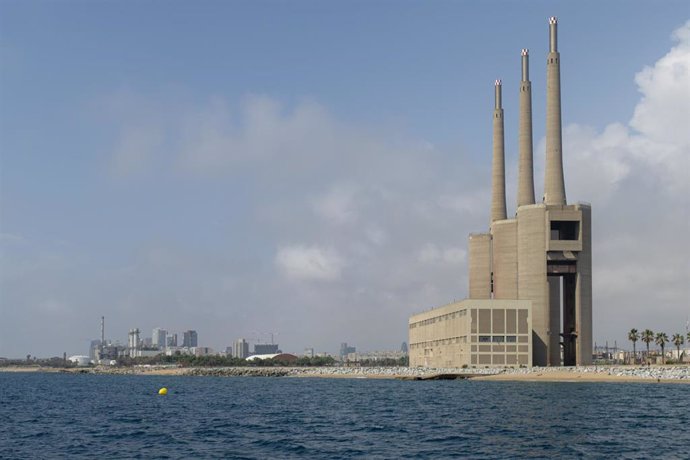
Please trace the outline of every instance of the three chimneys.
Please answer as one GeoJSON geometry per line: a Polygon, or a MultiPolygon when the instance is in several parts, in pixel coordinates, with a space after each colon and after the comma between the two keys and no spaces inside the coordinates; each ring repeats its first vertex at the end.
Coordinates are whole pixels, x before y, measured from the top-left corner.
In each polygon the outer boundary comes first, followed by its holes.
{"type": "MultiPolygon", "coordinates": [[[[566,205],[566,200],[562,159],[561,106],[560,98],[560,56],[557,50],[557,18],[552,16],[549,20],[550,44],[547,59],[546,136],[546,159],[543,203],[547,205],[566,205]]],[[[519,109],[519,162],[517,207],[535,203],[533,172],[533,154],[531,84],[529,77],[529,54],[527,49],[522,49],[522,76],[520,84],[519,109]]],[[[495,106],[493,120],[492,200],[491,215],[491,222],[506,219],[504,124],[501,93],[502,87],[500,79],[495,81],[495,106]]]]}

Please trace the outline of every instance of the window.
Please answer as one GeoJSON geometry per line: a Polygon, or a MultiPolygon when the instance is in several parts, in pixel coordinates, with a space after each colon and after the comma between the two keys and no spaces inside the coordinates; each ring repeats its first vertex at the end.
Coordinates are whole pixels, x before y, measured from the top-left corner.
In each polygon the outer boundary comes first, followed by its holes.
{"type": "Polygon", "coordinates": [[[516,310],[514,309],[507,309],[506,312],[506,332],[509,333],[517,333],[516,310]]]}
{"type": "Polygon", "coordinates": [[[526,310],[518,310],[518,333],[521,334],[526,334],[529,332],[528,329],[528,311],[526,310]]]}
{"type": "Polygon", "coordinates": [[[491,310],[487,309],[481,309],[478,311],[479,319],[479,333],[491,333],[491,310]]]}
{"type": "Polygon", "coordinates": [[[550,221],[550,230],[551,240],[570,240],[570,241],[579,239],[579,221],[550,221]]]}
{"type": "Polygon", "coordinates": [[[493,330],[491,331],[494,333],[505,333],[505,309],[492,309],[492,317],[493,321],[492,326],[493,330]]]}
{"type": "Polygon", "coordinates": [[[482,343],[487,343],[491,342],[491,336],[485,335],[480,335],[479,338],[479,342],[482,343]]]}
{"type": "Polygon", "coordinates": [[[511,343],[516,343],[517,339],[516,336],[506,336],[506,342],[511,343]]]}

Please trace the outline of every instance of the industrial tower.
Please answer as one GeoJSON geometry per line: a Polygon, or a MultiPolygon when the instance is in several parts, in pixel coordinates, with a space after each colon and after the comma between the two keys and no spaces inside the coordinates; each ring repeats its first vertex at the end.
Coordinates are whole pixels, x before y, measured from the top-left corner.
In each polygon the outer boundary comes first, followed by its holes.
{"type": "Polygon", "coordinates": [[[529,52],[524,48],[521,53],[522,76],[519,89],[519,170],[516,213],[514,218],[508,219],[506,210],[504,132],[501,80],[495,81],[495,105],[493,118],[492,200],[489,232],[469,235],[469,299],[528,300],[532,302],[532,354],[534,366],[583,365],[591,363],[592,341],[591,205],[582,203],[567,205],[566,199],[563,164],[561,117],[560,56],[557,46],[557,19],[549,18],[549,51],[547,55],[546,154],[544,192],[541,204],[534,201],[531,83],[529,77],[529,52]]]}

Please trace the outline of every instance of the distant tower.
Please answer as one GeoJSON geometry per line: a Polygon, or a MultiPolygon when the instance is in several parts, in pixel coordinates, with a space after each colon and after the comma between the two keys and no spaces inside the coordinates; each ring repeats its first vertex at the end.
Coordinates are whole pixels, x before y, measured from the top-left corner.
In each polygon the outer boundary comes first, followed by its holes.
{"type": "Polygon", "coordinates": [[[504,134],[504,118],[502,106],[502,87],[501,80],[495,80],[495,108],[493,118],[493,149],[492,172],[492,193],[491,222],[506,219],[505,175],[504,134]]]}
{"type": "Polygon", "coordinates": [[[197,347],[198,345],[198,336],[196,331],[194,330],[188,330],[183,333],[183,347],[197,347]]]}
{"type": "Polygon", "coordinates": [[[133,358],[137,356],[137,351],[141,348],[140,335],[140,331],[137,327],[133,329],[130,329],[128,337],[128,344],[129,356],[133,358]]]}
{"type": "Polygon", "coordinates": [[[243,338],[239,338],[241,339],[236,340],[234,344],[233,343],[234,350],[233,354],[235,358],[246,359],[249,355],[249,343],[243,338]]]}
{"type": "Polygon", "coordinates": [[[105,342],[104,337],[104,316],[102,316],[101,319],[101,346],[104,346],[105,342]]]}
{"type": "Polygon", "coordinates": [[[529,77],[529,49],[522,49],[521,55],[522,65],[522,76],[520,84],[519,103],[519,164],[518,193],[517,206],[529,205],[535,203],[533,171],[533,148],[532,125],[532,108],[531,85],[529,77]]]}
{"type": "Polygon", "coordinates": [[[544,203],[548,205],[566,205],[566,199],[562,158],[561,100],[560,75],[560,55],[557,49],[557,17],[550,17],[549,22],[550,51],[547,56],[547,88],[546,101],[547,105],[546,120],[546,151],[544,203]]]}
{"type": "Polygon", "coordinates": [[[167,341],[167,330],[160,328],[154,328],[152,332],[152,345],[159,349],[165,349],[167,344],[166,339],[167,341]]]}

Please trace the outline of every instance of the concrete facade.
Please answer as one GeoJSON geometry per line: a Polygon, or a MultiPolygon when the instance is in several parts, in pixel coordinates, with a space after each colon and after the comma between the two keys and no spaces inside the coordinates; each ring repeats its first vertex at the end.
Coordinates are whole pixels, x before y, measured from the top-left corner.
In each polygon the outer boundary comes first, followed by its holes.
{"type": "Polygon", "coordinates": [[[590,365],[592,358],[592,294],[591,205],[582,203],[567,205],[566,200],[562,154],[560,89],[560,55],[557,50],[557,19],[549,18],[549,51],[547,57],[547,89],[545,185],[542,203],[534,203],[531,104],[531,90],[527,49],[522,49],[522,76],[520,91],[518,206],[513,219],[506,219],[503,113],[500,80],[496,80],[493,122],[493,141],[491,221],[489,232],[469,235],[469,300],[413,316],[410,320],[410,365],[427,366],[470,365],[499,365],[501,358],[472,358],[474,351],[470,329],[474,322],[459,315],[469,305],[482,305],[482,309],[505,308],[506,304],[529,309],[529,366],[590,365]]]}
{"type": "Polygon", "coordinates": [[[546,127],[546,160],[545,164],[544,203],[550,205],[566,205],[566,199],[562,158],[561,98],[560,75],[560,54],[557,50],[557,21],[556,17],[550,17],[549,22],[550,49],[547,58],[546,127]]]}
{"type": "Polygon", "coordinates": [[[409,365],[413,367],[465,367],[478,366],[503,367],[532,366],[531,343],[531,302],[514,300],[473,300],[467,299],[412,316],[409,320],[409,365]]]}
{"type": "Polygon", "coordinates": [[[518,196],[517,203],[518,207],[535,203],[533,171],[533,148],[532,125],[532,108],[531,85],[529,78],[529,52],[526,48],[521,51],[522,77],[520,84],[519,109],[519,158],[518,181],[518,196]]]}
{"type": "Polygon", "coordinates": [[[495,80],[495,106],[493,118],[493,148],[492,171],[492,191],[491,214],[491,222],[506,219],[505,171],[504,134],[504,114],[502,106],[502,85],[501,80],[495,80]]]}
{"type": "Polygon", "coordinates": [[[468,239],[469,251],[468,259],[469,263],[469,292],[470,298],[477,299],[490,299],[492,287],[491,272],[492,261],[491,256],[491,239],[492,237],[490,233],[483,233],[481,234],[471,234],[468,239]]]}

